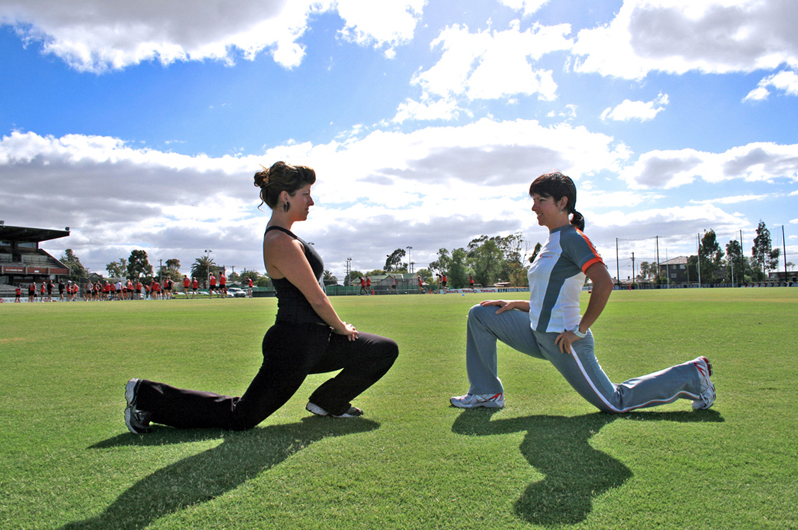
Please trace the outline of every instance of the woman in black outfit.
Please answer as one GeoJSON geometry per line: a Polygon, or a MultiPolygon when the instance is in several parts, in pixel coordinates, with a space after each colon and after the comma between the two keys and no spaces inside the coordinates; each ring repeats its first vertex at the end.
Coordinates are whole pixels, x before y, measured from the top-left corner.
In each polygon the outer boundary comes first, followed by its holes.
{"type": "Polygon", "coordinates": [[[292,223],[306,220],[313,201],[309,190],[316,179],[313,168],[277,163],[255,175],[255,186],[261,188],[260,197],[273,211],[263,241],[264,265],[275,286],[278,302],[276,322],[267,332],[263,341],[263,365],[242,397],[234,397],[183,389],[143,379],[131,379],[126,386],[125,422],[131,432],[139,434],[149,432],[151,422],[182,428],[219,428],[244,431],[256,426],[291,398],[309,374],[342,370],[338,375],[322,384],[309,398],[307,410],[318,415],[350,418],[362,415],[363,411],[349,402],[374,384],[390,369],[398,354],[398,346],[393,340],[357,331],[353,325],[340,320],[320,284],[324,268],[322,260],[314,248],[291,232],[292,223]]]}

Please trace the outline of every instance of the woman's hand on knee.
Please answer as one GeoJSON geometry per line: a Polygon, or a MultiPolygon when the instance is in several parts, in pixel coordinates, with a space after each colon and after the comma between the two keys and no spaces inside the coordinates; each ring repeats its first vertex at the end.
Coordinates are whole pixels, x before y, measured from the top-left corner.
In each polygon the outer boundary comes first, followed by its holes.
{"type": "Polygon", "coordinates": [[[500,314],[509,310],[518,309],[527,312],[529,311],[529,302],[522,300],[515,300],[511,301],[503,300],[489,300],[481,302],[481,306],[495,306],[499,307],[495,314],[500,314]]]}

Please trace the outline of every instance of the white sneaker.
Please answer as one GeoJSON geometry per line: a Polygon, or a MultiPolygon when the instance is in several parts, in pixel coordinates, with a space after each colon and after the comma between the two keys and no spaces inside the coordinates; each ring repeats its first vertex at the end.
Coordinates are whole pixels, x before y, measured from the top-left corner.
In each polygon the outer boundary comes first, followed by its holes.
{"type": "Polygon", "coordinates": [[[453,406],[460,408],[473,408],[477,407],[498,408],[503,408],[505,404],[503,393],[499,393],[492,395],[477,395],[469,393],[465,395],[451,397],[450,401],[453,406]]]}
{"type": "Polygon", "coordinates": [[[340,415],[334,415],[329,413],[324,409],[317,405],[309,401],[306,406],[306,410],[316,415],[321,416],[331,416],[335,418],[352,418],[361,416],[364,414],[362,409],[352,406],[344,413],[340,415]]]}
{"type": "Polygon", "coordinates": [[[136,394],[141,380],[134,378],[128,381],[125,390],[126,407],[124,411],[124,416],[126,425],[132,434],[143,434],[151,432],[150,423],[151,413],[136,409],[136,394]]]}
{"type": "Polygon", "coordinates": [[[704,355],[695,359],[693,362],[698,372],[701,381],[700,400],[692,401],[692,407],[697,410],[702,409],[710,409],[716,398],[716,393],[715,388],[710,379],[712,372],[712,367],[710,362],[704,355]]]}

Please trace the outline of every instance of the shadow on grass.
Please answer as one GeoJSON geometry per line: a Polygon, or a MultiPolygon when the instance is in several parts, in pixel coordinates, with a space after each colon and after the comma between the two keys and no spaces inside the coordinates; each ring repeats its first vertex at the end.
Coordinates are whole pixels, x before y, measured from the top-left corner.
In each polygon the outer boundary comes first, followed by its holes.
{"type": "Polygon", "coordinates": [[[165,467],[144,478],[122,494],[97,517],[67,524],[62,529],[89,529],[106,530],[110,528],[130,530],[144,528],[158,519],[187,507],[207,502],[237,487],[261,473],[277,465],[309,445],[325,438],[372,431],[379,427],[379,423],[364,419],[342,421],[329,418],[307,417],[294,424],[269,426],[242,432],[233,432],[214,430],[183,430],[156,427],[153,433],[143,436],[123,434],[90,447],[96,449],[133,445],[142,446],[159,446],[216,439],[224,440],[218,446],[165,467]]]}
{"type": "Polygon", "coordinates": [[[463,411],[453,424],[452,431],[458,434],[477,436],[527,432],[520,446],[521,453],[534,468],[545,475],[544,479],[529,485],[514,503],[516,515],[528,522],[541,525],[554,525],[573,524],[583,521],[591,511],[593,498],[622,485],[632,476],[632,472],[622,462],[592,447],[588,442],[601,428],[617,420],[693,422],[723,422],[721,415],[714,411],[678,412],[634,412],[622,416],[603,413],[595,413],[574,417],[552,416],[531,416],[490,421],[497,409],[472,409],[463,411]]]}

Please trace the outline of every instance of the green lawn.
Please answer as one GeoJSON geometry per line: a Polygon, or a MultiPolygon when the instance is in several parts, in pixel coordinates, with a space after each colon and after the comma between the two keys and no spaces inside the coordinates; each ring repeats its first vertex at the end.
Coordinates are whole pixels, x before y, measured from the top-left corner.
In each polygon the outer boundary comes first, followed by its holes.
{"type": "Polygon", "coordinates": [[[151,435],[130,435],[123,422],[124,386],[129,377],[144,377],[193,388],[240,396],[259,366],[262,335],[274,319],[275,299],[200,300],[0,305],[0,528],[115,528],[444,529],[593,528],[798,528],[798,411],[798,331],[798,288],[616,291],[594,329],[601,366],[618,382],[706,354],[713,362],[718,398],[712,410],[693,412],[688,401],[621,416],[598,413],[570,389],[549,364],[501,347],[500,372],[506,388],[507,406],[500,411],[462,411],[448,406],[448,397],[468,390],[464,359],[466,312],[485,295],[337,297],[332,300],[342,317],[364,331],[386,335],[398,341],[401,356],[385,378],[355,401],[367,414],[355,421],[313,417],[303,410],[308,396],[326,376],[312,376],[289,403],[251,432],[158,428],[151,435]]]}

